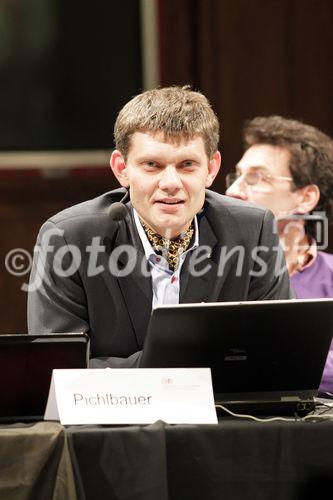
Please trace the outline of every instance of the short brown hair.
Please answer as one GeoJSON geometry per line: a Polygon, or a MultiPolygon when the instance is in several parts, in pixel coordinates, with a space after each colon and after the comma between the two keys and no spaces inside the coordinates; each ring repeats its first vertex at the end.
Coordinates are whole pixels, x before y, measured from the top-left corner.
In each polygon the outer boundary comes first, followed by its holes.
{"type": "Polygon", "coordinates": [[[330,221],[333,216],[333,142],[331,138],[316,128],[296,120],[287,119],[280,116],[269,116],[267,117],[257,117],[246,122],[243,131],[243,135],[245,150],[256,144],[267,144],[275,146],[285,147],[289,150],[291,157],[289,166],[295,188],[298,189],[310,184],[316,184],[320,191],[320,198],[315,210],[318,211],[325,211],[327,217],[330,221]]]}
{"type": "Polygon", "coordinates": [[[207,98],[201,93],[193,90],[188,86],[180,87],[175,86],[171,87],[159,88],[146,91],[136,96],[123,107],[119,113],[114,128],[114,137],[116,147],[126,159],[129,150],[131,137],[135,132],[162,133],[166,141],[173,141],[190,140],[198,136],[203,138],[206,152],[209,158],[215,153],[218,147],[219,135],[219,122],[207,98]]]}

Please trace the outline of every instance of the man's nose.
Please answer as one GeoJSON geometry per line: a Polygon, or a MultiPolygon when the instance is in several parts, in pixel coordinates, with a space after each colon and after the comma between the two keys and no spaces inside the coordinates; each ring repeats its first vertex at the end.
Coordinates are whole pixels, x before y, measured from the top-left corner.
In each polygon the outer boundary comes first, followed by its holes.
{"type": "Polygon", "coordinates": [[[247,192],[244,181],[243,181],[242,177],[240,177],[232,183],[226,191],[225,195],[236,198],[243,200],[247,200],[248,199],[247,192]]]}
{"type": "Polygon", "coordinates": [[[162,175],[160,179],[159,185],[160,189],[172,191],[180,189],[182,186],[180,175],[175,166],[169,165],[163,170],[162,175]]]}

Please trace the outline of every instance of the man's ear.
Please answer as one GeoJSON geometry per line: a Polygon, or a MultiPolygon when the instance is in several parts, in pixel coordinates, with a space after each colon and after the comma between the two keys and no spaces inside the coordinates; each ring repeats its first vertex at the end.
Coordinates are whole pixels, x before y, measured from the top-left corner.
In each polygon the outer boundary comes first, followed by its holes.
{"type": "Polygon", "coordinates": [[[311,212],[317,205],[319,201],[320,197],[320,191],[318,186],[314,184],[310,184],[312,185],[307,185],[302,188],[298,189],[298,196],[297,205],[296,209],[298,214],[305,214],[311,212]]]}
{"type": "Polygon", "coordinates": [[[110,160],[110,166],[114,174],[121,186],[127,188],[129,187],[129,183],[126,164],[123,156],[119,150],[115,150],[114,152],[113,150],[110,160]]]}
{"type": "Polygon", "coordinates": [[[221,163],[221,155],[219,151],[216,151],[209,161],[208,168],[208,174],[206,180],[205,187],[207,188],[211,186],[215,178],[219,171],[221,163]]]}

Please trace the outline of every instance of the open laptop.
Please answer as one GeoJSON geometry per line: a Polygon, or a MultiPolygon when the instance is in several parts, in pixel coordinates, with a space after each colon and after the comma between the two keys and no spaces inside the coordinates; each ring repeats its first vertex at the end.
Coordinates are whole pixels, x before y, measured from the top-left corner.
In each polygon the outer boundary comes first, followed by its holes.
{"type": "Polygon", "coordinates": [[[310,300],[296,300],[187,304],[182,304],[171,306],[161,306],[153,310],[145,342],[140,367],[211,367],[215,401],[230,409],[239,412],[268,414],[305,413],[314,409],[314,398],[317,394],[333,333],[333,299],[328,299],[310,300]]]}
{"type": "Polygon", "coordinates": [[[87,367],[89,351],[89,341],[87,335],[80,333],[33,335],[20,334],[0,335],[0,421],[24,421],[43,420],[53,368],[83,368],[87,367]]]}

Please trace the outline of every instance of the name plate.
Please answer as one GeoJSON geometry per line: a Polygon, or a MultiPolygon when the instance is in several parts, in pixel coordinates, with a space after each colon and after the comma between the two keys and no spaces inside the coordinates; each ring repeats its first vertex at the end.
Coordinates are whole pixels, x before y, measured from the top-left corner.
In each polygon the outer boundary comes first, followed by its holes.
{"type": "Polygon", "coordinates": [[[82,424],[148,424],[162,419],[165,423],[217,424],[217,419],[214,401],[210,369],[206,368],[180,369],[180,368],[107,369],[55,369],[53,372],[44,420],[59,420],[63,425],[82,424]]]}

